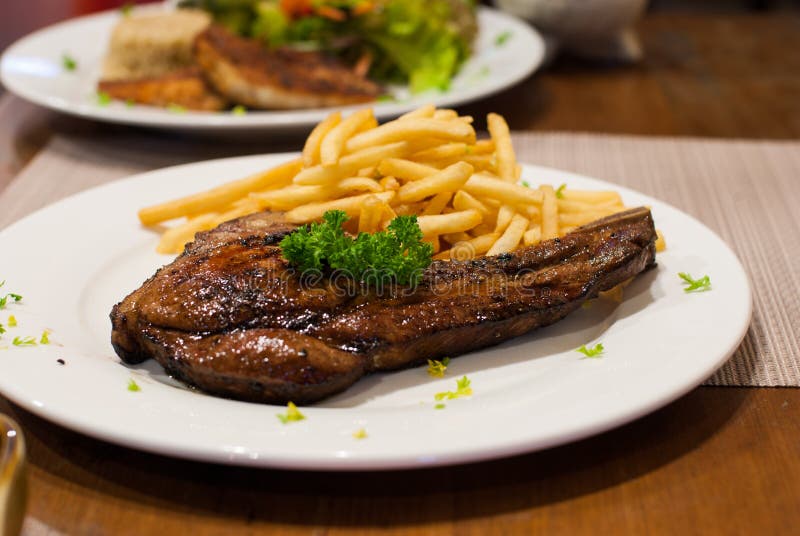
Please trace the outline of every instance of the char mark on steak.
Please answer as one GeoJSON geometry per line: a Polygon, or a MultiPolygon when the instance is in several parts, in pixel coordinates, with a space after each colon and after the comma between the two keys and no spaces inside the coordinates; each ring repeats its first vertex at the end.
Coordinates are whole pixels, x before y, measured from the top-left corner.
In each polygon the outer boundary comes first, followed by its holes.
{"type": "Polygon", "coordinates": [[[286,263],[278,244],[283,236],[295,229],[275,214],[263,213],[234,220],[197,236],[184,252],[113,308],[112,314],[112,345],[127,364],[154,358],[172,375],[213,395],[267,403],[311,403],[343,390],[368,372],[396,369],[493,345],[558,321],[590,299],[654,265],[656,234],[649,209],[637,208],[599,220],[564,236],[506,254],[463,262],[433,261],[415,289],[392,287],[366,289],[326,277],[302,278],[286,263]]]}

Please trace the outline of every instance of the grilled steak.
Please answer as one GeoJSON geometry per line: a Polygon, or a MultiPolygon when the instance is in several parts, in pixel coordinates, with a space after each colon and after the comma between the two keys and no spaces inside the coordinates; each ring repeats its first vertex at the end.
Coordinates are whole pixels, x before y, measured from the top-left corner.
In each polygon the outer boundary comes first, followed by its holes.
{"type": "Polygon", "coordinates": [[[154,357],[171,375],[215,395],[251,401],[310,403],[343,390],[370,371],[395,369],[496,344],[560,320],[589,299],[655,265],[655,231],[649,209],[638,208],[594,222],[563,237],[505,254],[462,262],[434,261],[414,289],[386,286],[380,291],[362,289],[349,279],[301,277],[288,266],[277,243],[294,228],[275,214],[265,213],[234,220],[197,236],[180,257],[163,268],[112,310],[112,344],[121,358],[130,364],[154,357]]]}
{"type": "Polygon", "coordinates": [[[212,26],[197,37],[194,46],[195,58],[212,86],[221,94],[232,100],[252,108],[271,109],[288,109],[346,105],[373,101],[381,92],[380,87],[333,58],[326,57],[317,52],[305,52],[286,49],[267,50],[261,42],[236,36],[219,26],[212,26]]]}

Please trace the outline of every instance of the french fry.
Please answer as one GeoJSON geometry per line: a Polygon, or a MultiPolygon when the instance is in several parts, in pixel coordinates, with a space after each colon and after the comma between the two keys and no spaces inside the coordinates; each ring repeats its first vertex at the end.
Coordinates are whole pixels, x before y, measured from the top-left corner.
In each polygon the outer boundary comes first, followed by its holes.
{"type": "Polygon", "coordinates": [[[494,232],[498,234],[502,234],[511,222],[516,212],[512,206],[508,205],[504,205],[499,208],[497,215],[495,227],[494,232]]]}
{"type": "Polygon", "coordinates": [[[453,192],[462,187],[473,173],[473,168],[468,164],[459,162],[445,169],[427,177],[413,182],[409,182],[403,185],[398,192],[398,198],[400,202],[415,202],[442,192],[453,192]]]}
{"type": "Polygon", "coordinates": [[[379,230],[381,219],[383,206],[383,202],[375,196],[367,196],[361,204],[359,216],[358,232],[373,233],[379,230]]]}
{"type": "Polygon", "coordinates": [[[660,230],[656,229],[657,237],[655,244],[656,252],[661,252],[665,250],[666,248],[666,242],[664,236],[661,232],[660,230]]]}
{"type": "Polygon", "coordinates": [[[555,191],[551,185],[543,185],[539,187],[543,196],[542,209],[541,238],[545,240],[557,237],[559,228],[558,207],[555,195],[555,191]]]}
{"type": "Polygon", "coordinates": [[[433,104],[428,104],[423,106],[405,114],[401,115],[398,120],[412,119],[419,118],[428,118],[433,117],[437,110],[433,104]]]}
{"type": "Polygon", "coordinates": [[[475,132],[472,126],[459,121],[440,120],[429,118],[413,118],[391,121],[376,128],[359,134],[349,139],[346,144],[346,150],[351,153],[371,146],[387,144],[403,140],[411,140],[421,138],[431,137],[444,140],[468,143],[475,143],[475,132]]]}
{"type": "Polygon", "coordinates": [[[459,242],[464,242],[472,240],[472,237],[468,233],[461,231],[463,232],[449,233],[441,236],[444,240],[450,244],[455,244],[459,242]]]}
{"type": "Polygon", "coordinates": [[[340,192],[367,191],[377,193],[385,190],[385,188],[377,181],[373,179],[364,177],[351,177],[340,180],[334,187],[340,192]]]}
{"type": "Polygon", "coordinates": [[[284,188],[272,191],[251,194],[251,198],[255,200],[261,209],[268,208],[274,210],[288,210],[300,205],[323,200],[333,195],[336,191],[336,187],[327,185],[290,185],[284,188]]]}
{"type": "Polygon", "coordinates": [[[442,192],[435,195],[428,203],[425,209],[423,210],[422,215],[433,215],[440,214],[445,208],[453,196],[452,192],[442,192]]]}
{"type": "Polygon", "coordinates": [[[330,184],[340,179],[355,175],[362,169],[379,164],[383,159],[404,156],[408,149],[408,144],[403,141],[394,143],[366,148],[358,152],[342,157],[337,165],[327,167],[319,165],[304,169],[294,176],[294,183],[303,185],[324,184],[330,184]]]}
{"type": "Polygon", "coordinates": [[[196,194],[153,206],[141,209],[138,214],[141,224],[148,226],[184,216],[188,214],[197,214],[216,211],[247,195],[251,192],[266,189],[277,184],[287,184],[300,169],[303,163],[300,159],[296,159],[263,172],[196,194]]]}
{"type": "Polygon", "coordinates": [[[516,248],[522,239],[525,232],[528,226],[529,220],[522,215],[516,214],[511,221],[503,233],[487,252],[487,256],[491,256],[509,252],[516,248]]]}
{"type": "Polygon", "coordinates": [[[324,120],[317,125],[312,131],[305,142],[302,154],[303,163],[304,167],[312,167],[320,162],[320,146],[324,137],[341,121],[341,112],[338,111],[331,114],[324,120]]]}
{"type": "Polygon", "coordinates": [[[387,176],[380,179],[379,183],[384,190],[397,190],[401,187],[399,183],[393,176],[387,176]]]}
{"type": "Polygon", "coordinates": [[[490,233],[475,237],[469,240],[462,241],[455,243],[451,249],[449,250],[450,254],[447,258],[454,260],[460,260],[462,261],[471,259],[479,255],[483,255],[490,249],[500,236],[500,234],[490,233]]]}
{"type": "Polygon", "coordinates": [[[374,118],[372,109],[362,109],[355,112],[332,128],[323,138],[320,147],[320,161],[323,166],[331,166],[337,163],[344,150],[345,143],[366,123],[372,118],[374,118]]]}
{"type": "Polygon", "coordinates": [[[433,113],[432,117],[436,119],[456,119],[460,116],[458,114],[455,110],[449,109],[438,109],[433,113]]]}
{"type": "Polygon", "coordinates": [[[364,194],[328,201],[311,203],[299,206],[285,213],[285,219],[291,223],[306,223],[321,219],[325,212],[329,210],[341,210],[347,213],[351,217],[357,216],[360,212],[361,204],[367,197],[374,196],[385,202],[389,202],[395,195],[394,191],[376,193],[374,194],[364,194]]]}
{"type": "Polygon", "coordinates": [[[523,235],[523,242],[525,246],[535,245],[541,242],[541,227],[537,226],[526,231],[523,235]]]}
{"type": "Polygon", "coordinates": [[[484,217],[484,219],[488,218],[492,211],[483,203],[468,193],[463,190],[458,190],[453,197],[452,205],[457,210],[463,210],[474,209],[479,211],[484,217]]]}
{"type": "Polygon", "coordinates": [[[624,208],[622,204],[616,201],[609,201],[598,203],[576,201],[565,199],[557,199],[559,213],[578,213],[595,210],[614,209],[622,209],[624,208]]]}
{"type": "Polygon", "coordinates": [[[217,219],[220,214],[214,213],[209,213],[194,218],[180,225],[171,228],[164,232],[161,237],[158,245],[156,251],[161,254],[173,254],[180,253],[186,244],[192,240],[197,232],[213,228],[217,219]]]}
{"type": "Polygon", "coordinates": [[[563,200],[576,201],[593,204],[612,202],[622,205],[622,200],[620,195],[618,192],[610,191],[596,191],[574,190],[566,188],[561,193],[563,200]]]}
{"type": "Polygon", "coordinates": [[[501,179],[506,181],[513,182],[517,181],[516,169],[517,163],[511,139],[509,128],[504,118],[498,114],[490,113],[487,117],[487,126],[492,139],[495,145],[495,153],[497,157],[497,164],[498,174],[501,179]]]}
{"type": "Polygon", "coordinates": [[[388,175],[393,176],[401,180],[412,181],[416,181],[422,179],[439,172],[440,170],[434,167],[428,166],[404,159],[396,158],[385,158],[378,166],[378,171],[384,176],[388,175]]]}
{"type": "Polygon", "coordinates": [[[481,214],[475,210],[467,210],[445,214],[425,216],[418,216],[418,222],[419,226],[425,236],[440,235],[470,230],[481,222],[482,218],[481,214]]]}
{"type": "Polygon", "coordinates": [[[491,171],[495,169],[494,156],[489,154],[482,154],[480,155],[466,155],[447,158],[436,160],[418,159],[420,163],[441,169],[458,162],[463,162],[468,163],[477,169],[482,171],[486,170],[491,171]]]}
{"type": "Polygon", "coordinates": [[[607,216],[613,213],[613,211],[585,211],[587,212],[576,213],[558,214],[558,224],[562,227],[575,227],[584,225],[596,220],[607,216]]]}
{"type": "Polygon", "coordinates": [[[542,192],[510,182],[505,181],[482,173],[478,173],[471,176],[462,189],[483,201],[483,197],[495,199],[503,203],[515,205],[520,204],[541,204],[542,200],[542,192]]]}
{"type": "Polygon", "coordinates": [[[434,161],[449,158],[457,158],[470,154],[469,149],[471,146],[465,143],[447,143],[414,153],[410,157],[411,159],[419,161],[434,161]]]}

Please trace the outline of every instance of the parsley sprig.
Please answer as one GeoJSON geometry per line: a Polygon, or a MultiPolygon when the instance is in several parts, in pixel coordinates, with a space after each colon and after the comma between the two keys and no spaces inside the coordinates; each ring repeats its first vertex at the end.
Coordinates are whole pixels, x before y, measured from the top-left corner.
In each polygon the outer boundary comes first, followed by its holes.
{"type": "Polygon", "coordinates": [[[584,354],[585,358],[597,358],[602,356],[604,352],[604,348],[602,343],[597,343],[594,347],[588,348],[585,344],[576,350],[578,352],[584,354]]]}
{"type": "Polygon", "coordinates": [[[24,337],[16,336],[11,343],[15,346],[21,347],[36,346],[37,344],[36,339],[30,336],[28,337],[24,337]]]}
{"type": "Polygon", "coordinates": [[[75,71],[77,68],[77,62],[74,58],[66,53],[62,55],[62,65],[66,71],[75,71]]]}
{"type": "Polygon", "coordinates": [[[710,279],[708,275],[705,275],[699,279],[694,279],[687,273],[682,272],[677,275],[683,280],[683,284],[686,285],[683,291],[687,293],[698,292],[704,292],[712,289],[710,279]]]}
{"type": "MultiPolygon", "coordinates": [[[[22,300],[22,296],[18,294],[12,293],[8,293],[0,297],[0,309],[5,308],[7,304],[9,299],[11,299],[15,302],[18,302],[22,300]]],[[[6,281],[0,281],[0,288],[4,286],[6,281]]]]}
{"type": "Polygon", "coordinates": [[[450,357],[445,357],[441,360],[428,360],[428,364],[427,371],[430,376],[442,378],[446,371],[450,361],[450,357]]]}
{"type": "Polygon", "coordinates": [[[507,42],[511,37],[513,32],[509,31],[504,31],[496,36],[495,41],[496,46],[501,46],[507,42]]]}
{"type": "Polygon", "coordinates": [[[434,397],[436,401],[449,400],[462,397],[471,396],[473,393],[471,386],[471,381],[465,376],[464,376],[456,381],[457,385],[456,391],[449,391],[436,393],[434,397]]]}
{"type": "Polygon", "coordinates": [[[432,245],[422,241],[423,236],[415,216],[399,216],[390,223],[387,230],[373,234],[360,233],[355,239],[345,234],[342,225],[349,218],[344,211],[326,211],[321,222],[297,230],[285,237],[280,244],[285,258],[302,271],[331,269],[361,281],[379,283],[384,276],[389,276],[402,285],[415,284],[425,268],[431,263],[433,250],[432,245]]]}
{"type": "Polygon", "coordinates": [[[128,385],[127,387],[128,391],[133,392],[138,392],[142,390],[135,380],[131,379],[129,379],[128,385]]]}
{"type": "Polygon", "coordinates": [[[287,410],[285,414],[276,414],[277,418],[284,424],[304,420],[306,417],[302,414],[294,403],[290,401],[287,405],[287,410]]]}
{"type": "Polygon", "coordinates": [[[564,183],[563,183],[555,190],[555,194],[556,198],[561,199],[564,197],[563,192],[566,188],[566,184],[564,183]]]}

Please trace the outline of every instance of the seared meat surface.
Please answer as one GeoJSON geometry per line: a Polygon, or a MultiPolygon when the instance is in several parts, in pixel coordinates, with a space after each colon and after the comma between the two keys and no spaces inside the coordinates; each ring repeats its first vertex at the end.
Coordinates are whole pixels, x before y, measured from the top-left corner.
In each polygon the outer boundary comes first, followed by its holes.
{"type": "Polygon", "coordinates": [[[267,50],[261,42],[236,36],[219,26],[211,26],[197,37],[194,46],[195,58],[211,85],[221,94],[233,101],[252,108],[269,109],[289,109],[347,105],[372,101],[382,93],[380,87],[333,58],[329,58],[317,52],[305,52],[286,49],[267,50]]]}
{"type": "Polygon", "coordinates": [[[199,68],[189,68],[159,76],[132,80],[99,81],[98,90],[106,93],[115,99],[141,104],[165,107],[171,105],[177,105],[190,110],[211,111],[219,111],[224,109],[228,104],[225,99],[217,94],[211,89],[202,75],[199,68]]]}
{"type": "Polygon", "coordinates": [[[112,310],[112,344],[122,360],[132,364],[154,357],[170,374],[211,394],[245,400],[275,403],[311,403],[347,388],[367,372],[400,368],[493,345],[562,319],[585,301],[655,265],[655,232],[650,211],[641,207],[600,220],[560,238],[494,257],[483,257],[465,262],[433,261],[415,289],[387,286],[381,291],[363,289],[347,278],[301,277],[283,259],[278,243],[293,227],[275,214],[263,213],[228,222],[211,231],[201,233],[174,262],[164,267],[112,310]]]}

